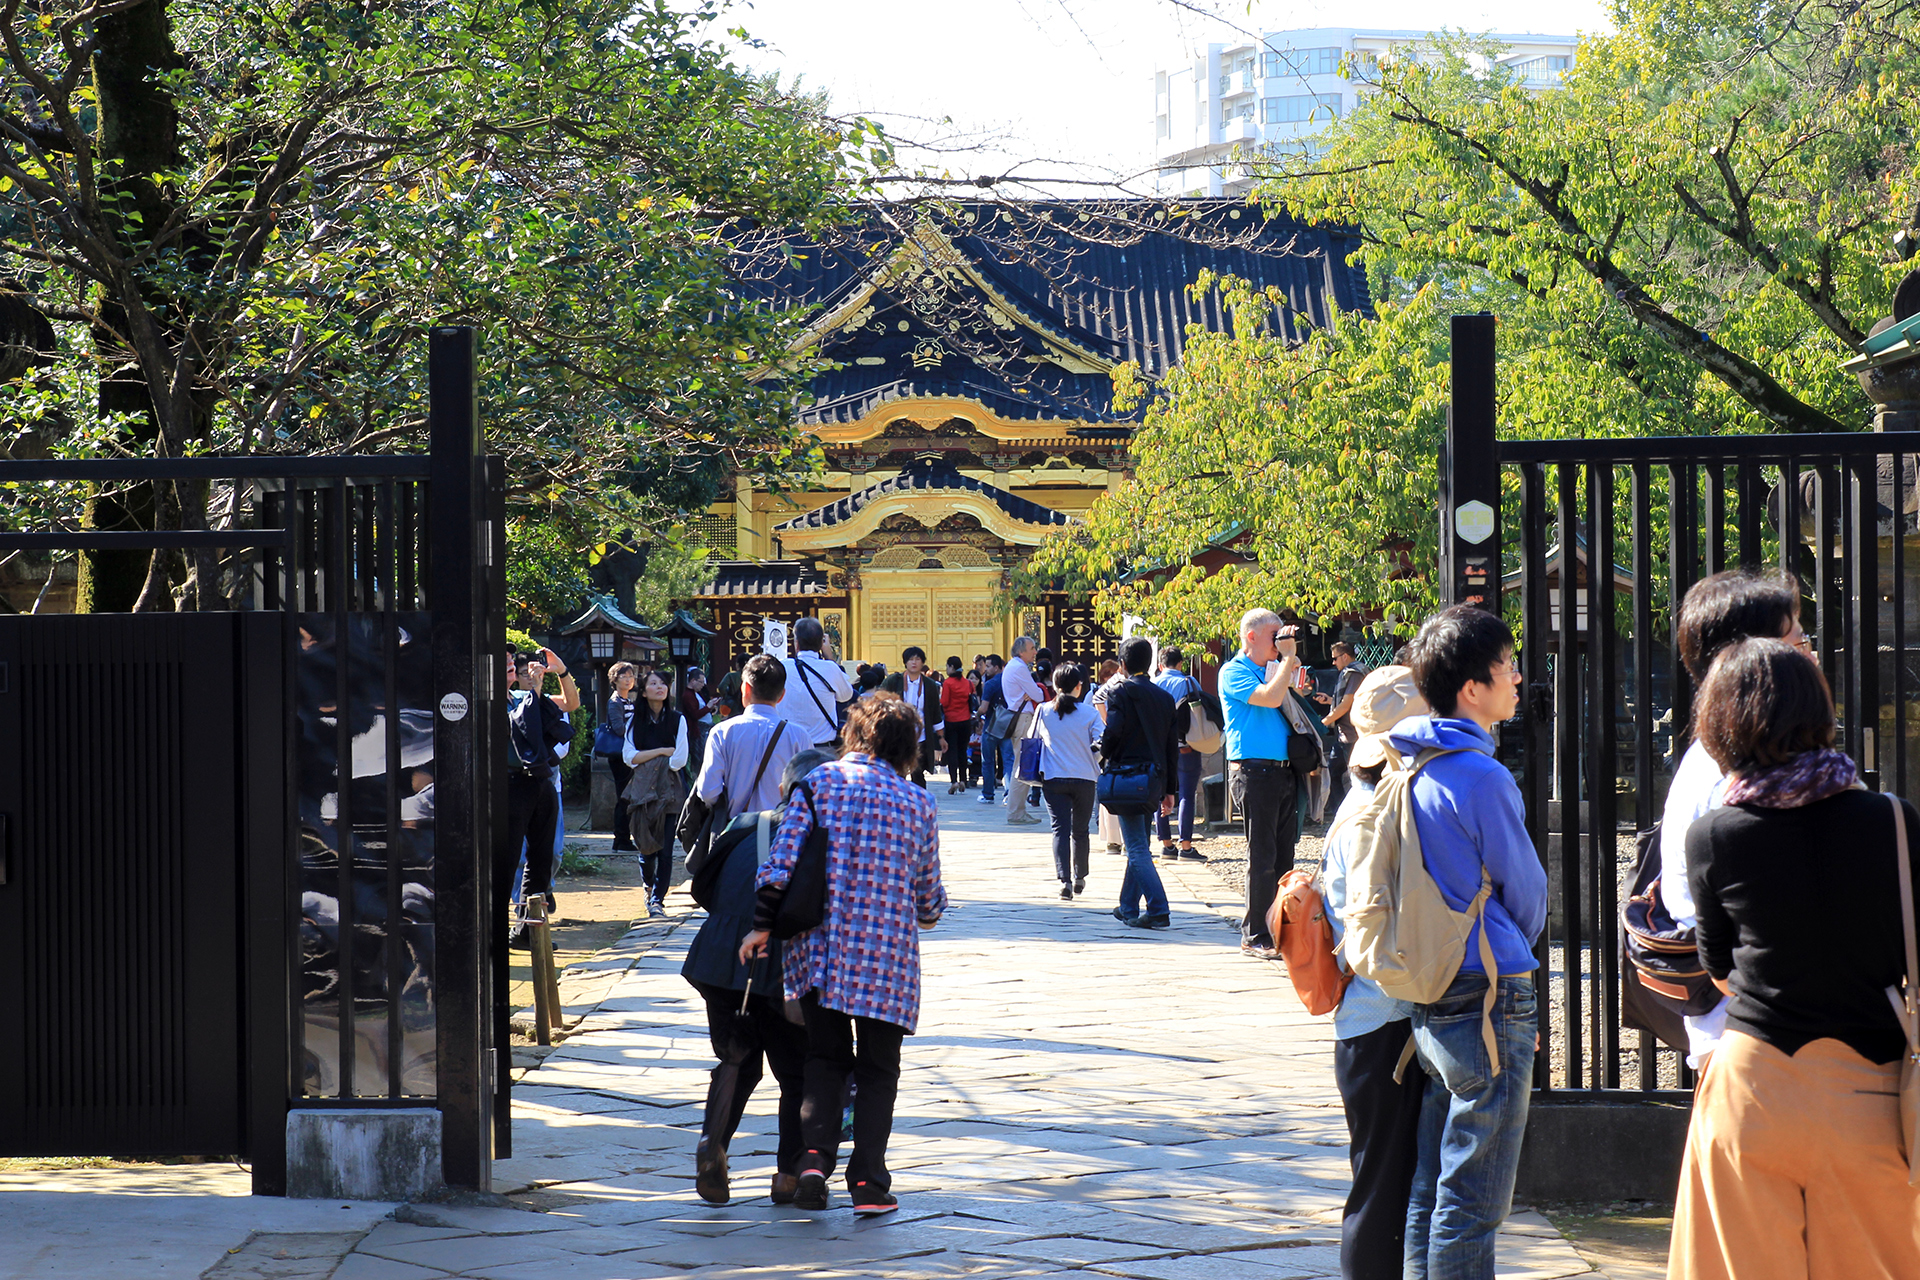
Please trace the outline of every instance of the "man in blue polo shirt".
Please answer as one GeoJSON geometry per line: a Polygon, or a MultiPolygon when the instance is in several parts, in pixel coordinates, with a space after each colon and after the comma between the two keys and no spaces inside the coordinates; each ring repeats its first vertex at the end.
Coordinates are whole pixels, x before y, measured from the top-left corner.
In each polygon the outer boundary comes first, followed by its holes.
{"type": "Polygon", "coordinates": [[[1218,682],[1224,722],[1224,749],[1229,762],[1233,805],[1242,814],[1248,850],[1247,907],[1242,926],[1242,952],[1263,959],[1274,958],[1276,951],[1265,921],[1282,875],[1293,866],[1297,832],[1298,782],[1288,759],[1289,724],[1281,710],[1299,663],[1296,639],[1277,614],[1264,608],[1248,611],[1240,621],[1241,650],[1222,664],[1218,682]]]}

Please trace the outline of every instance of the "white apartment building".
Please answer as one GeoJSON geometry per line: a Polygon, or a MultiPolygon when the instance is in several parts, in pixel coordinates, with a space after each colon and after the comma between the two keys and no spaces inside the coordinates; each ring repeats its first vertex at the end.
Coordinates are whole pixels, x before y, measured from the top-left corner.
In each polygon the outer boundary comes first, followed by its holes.
{"type": "MultiPolygon", "coordinates": [[[[1431,38],[1427,32],[1316,27],[1275,32],[1237,44],[1211,44],[1196,52],[1190,64],[1156,72],[1153,80],[1157,193],[1164,195],[1213,196],[1243,194],[1253,186],[1246,162],[1263,149],[1301,140],[1352,109],[1367,86],[1368,69],[1392,58],[1420,57],[1431,38]]],[[[1509,69],[1530,88],[1552,89],[1576,59],[1578,40],[1571,36],[1496,33],[1490,37],[1506,49],[1490,62],[1509,69]]]]}

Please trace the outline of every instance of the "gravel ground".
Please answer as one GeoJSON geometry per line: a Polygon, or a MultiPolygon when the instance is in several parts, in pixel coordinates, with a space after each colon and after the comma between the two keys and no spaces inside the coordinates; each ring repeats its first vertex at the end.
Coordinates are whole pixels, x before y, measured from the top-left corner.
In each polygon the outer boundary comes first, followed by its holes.
{"type": "MultiPolygon", "coordinates": [[[[1205,867],[1244,903],[1246,888],[1246,841],[1236,832],[1222,832],[1196,845],[1207,856],[1205,867]]],[[[1554,944],[1550,949],[1551,974],[1547,986],[1554,1026],[1566,1026],[1566,972],[1564,944],[1554,944]]],[[[1639,1032],[1625,1029],[1620,1036],[1619,1085],[1632,1090],[1639,1087],[1639,1032]]],[[[1307,825],[1296,848],[1295,866],[1318,871],[1326,829],[1323,823],[1307,825]]],[[[1658,1089],[1679,1089],[1680,1054],[1658,1046],[1656,1041],[1656,1080],[1658,1089]]],[[[1556,1036],[1551,1046],[1550,1067],[1555,1087],[1569,1087],[1565,1038],[1556,1036]]],[[[1582,1044],[1591,1045],[1593,1020],[1592,984],[1589,980],[1582,995],[1582,1044]]],[[[1617,846],[1620,873],[1624,875],[1635,855],[1635,839],[1631,833],[1620,833],[1617,846]]],[[[1590,975],[1597,958],[1591,944],[1582,946],[1582,973],[1590,975]]],[[[1583,1063],[1589,1078],[1593,1064],[1583,1063]]],[[[1183,862],[1182,867],[1203,865],[1183,862]]]]}

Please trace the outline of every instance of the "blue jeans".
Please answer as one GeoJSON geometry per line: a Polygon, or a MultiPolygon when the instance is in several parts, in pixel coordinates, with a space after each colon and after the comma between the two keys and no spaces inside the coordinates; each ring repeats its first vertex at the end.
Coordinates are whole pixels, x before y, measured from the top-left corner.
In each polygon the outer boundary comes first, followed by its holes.
{"type": "Polygon", "coordinates": [[[1529,1107],[1536,1039],[1536,1000],[1531,975],[1501,976],[1492,1019],[1501,1072],[1493,1077],[1483,1036],[1483,1004],[1488,982],[1483,973],[1462,971],[1437,1003],[1414,1006],[1412,1024],[1420,1062],[1429,1077],[1420,1120],[1419,1159],[1410,1195],[1406,1240],[1405,1280],[1492,1280],[1498,1229],[1510,1209],[1529,1107]]]}
{"type": "MultiPolygon", "coordinates": [[[[1182,845],[1191,845],[1195,807],[1195,794],[1201,778],[1205,758],[1197,752],[1183,751],[1178,754],[1177,771],[1177,811],[1179,838],[1182,845]]],[[[1163,813],[1157,818],[1159,839],[1164,843],[1171,842],[1170,816],[1163,813]]]]}
{"type": "Polygon", "coordinates": [[[1005,739],[982,735],[982,795],[989,800],[993,798],[1003,775],[1003,750],[1006,744],[1005,739]]]}
{"type": "Polygon", "coordinates": [[[1130,920],[1143,914],[1149,917],[1168,917],[1170,906],[1149,844],[1150,816],[1145,814],[1116,814],[1126,854],[1126,866],[1120,890],[1119,905],[1122,917],[1130,920]]]}

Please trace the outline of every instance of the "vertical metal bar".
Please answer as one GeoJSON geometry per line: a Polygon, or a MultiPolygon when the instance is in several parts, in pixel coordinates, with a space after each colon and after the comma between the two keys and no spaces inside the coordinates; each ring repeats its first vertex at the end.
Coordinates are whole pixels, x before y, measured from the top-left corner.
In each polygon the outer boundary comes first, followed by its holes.
{"type": "Polygon", "coordinates": [[[1499,523],[1501,504],[1496,436],[1495,319],[1490,313],[1452,315],[1450,326],[1450,399],[1440,475],[1442,512],[1441,548],[1442,598],[1449,603],[1472,603],[1500,615],[1499,523]]]}
{"type": "Polygon", "coordinates": [[[1618,769],[1615,602],[1613,572],[1615,478],[1611,461],[1599,461],[1590,468],[1588,521],[1590,745],[1589,832],[1590,913],[1588,935],[1592,949],[1594,1088],[1619,1088],[1618,952],[1607,944],[1617,930],[1617,890],[1616,777],[1618,769]]]}
{"type": "Polygon", "coordinates": [[[1653,723],[1655,718],[1652,705],[1653,621],[1653,558],[1651,550],[1651,468],[1642,461],[1633,466],[1633,489],[1632,626],[1634,659],[1635,801],[1635,830],[1649,830],[1654,823],[1653,723]]]}
{"type": "Polygon", "coordinates": [[[1725,529],[1726,511],[1725,471],[1723,465],[1713,464],[1708,467],[1709,484],[1706,515],[1707,519],[1706,573],[1710,575],[1722,571],[1727,567],[1725,529]]]}
{"type": "Polygon", "coordinates": [[[336,672],[335,689],[336,808],[335,833],[337,851],[339,1042],[339,1096],[343,1099],[357,1096],[355,1073],[356,1062],[354,956],[357,925],[354,888],[353,819],[351,796],[353,783],[351,694],[350,577],[353,526],[346,480],[336,479],[327,494],[325,510],[330,552],[327,577],[327,601],[334,619],[336,672]]]}
{"type": "Polygon", "coordinates": [[[1905,509],[1908,486],[1905,479],[1906,455],[1897,452],[1892,456],[1891,601],[1893,640],[1891,664],[1892,742],[1880,746],[1881,753],[1890,751],[1892,767],[1891,778],[1882,770],[1882,789],[1903,796],[1907,793],[1906,643],[1904,615],[1906,606],[1904,582],[1907,519],[1905,509]]]}
{"type": "MultiPolygon", "coordinates": [[[[1687,593],[1696,580],[1698,508],[1697,473],[1691,463],[1675,462],[1669,468],[1670,511],[1669,532],[1669,570],[1671,582],[1671,616],[1676,619],[1687,593]]],[[[1671,630],[1674,643],[1670,645],[1672,705],[1671,717],[1673,754],[1676,763],[1690,737],[1692,681],[1679,652],[1677,630],[1671,630]]]]}
{"type": "MultiPolygon", "coordinates": [[[[267,547],[262,550],[262,584],[263,588],[262,609],[268,611],[276,611],[282,608],[282,588],[281,576],[288,548],[267,547]]],[[[261,525],[263,529],[282,528],[279,494],[265,491],[261,496],[261,525]]]]}
{"type": "Polygon", "coordinates": [[[443,1171],[448,1185],[489,1191],[494,1147],[493,1103],[497,1060],[489,1031],[491,951],[506,940],[495,935],[490,883],[492,864],[484,811],[489,807],[475,729],[482,712],[501,728],[504,700],[482,698],[478,647],[486,615],[495,604],[482,581],[477,532],[481,519],[480,425],[476,400],[474,331],[468,327],[436,327],[429,332],[429,426],[432,452],[429,598],[434,665],[436,800],[436,861],[437,1100],[443,1116],[443,1171]]]}
{"type": "MultiPolygon", "coordinates": [[[[481,644],[497,663],[502,661],[506,646],[504,602],[506,546],[505,517],[506,471],[504,460],[496,454],[483,458],[484,491],[477,496],[487,514],[482,536],[488,551],[484,579],[488,605],[481,618],[481,644]]],[[[495,679],[488,695],[501,710],[491,718],[488,734],[478,740],[490,744],[479,760],[480,793],[487,799],[475,821],[496,859],[510,863],[510,833],[506,831],[507,783],[502,763],[507,730],[503,681],[495,679]]],[[[506,960],[502,941],[499,974],[500,1037],[496,1047],[498,1070],[493,1102],[496,1152],[503,1158],[512,1156],[510,1042],[506,1033],[506,960]]],[[[504,904],[499,915],[504,925],[504,904]]]]}
{"type": "Polygon", "coordinates": [[[416,517],[415,500],[417,488],[414,482],[402,482],[398,488],[398,511],[394,530],[397,564],[397,588],[400,602],[396,607],[402,609],[415,609],[420,606],[416,596],[416,517]]]}
{"type": "MultiPolygon", "coordinates": [[[[1581,862],[1581,703],[1578,562],[1577,554],[1579,466],[1569,463],[1558,466],[1558,532],[1560,558],[1558,651],[1556,663],[1556,716],[1560,779],[1560,854],[1557,865],[1563,925],[1562,952],[1566,1021],[1562,1031],[1565,1045],[1566,1088],[1583,1088],[1585,1077],[1582,1036],[1583,1018],[1580,902],[1581,862]]],[[[1550,890],[1555,879],[1550,869],[1550,890]]]]}
{"type": "Polygon", "coordinates": [[[1847,654],[1846,659],[1846,718],[1848,750],[1868,774],[1878,767],[1872,752],[1872,709],[1867,699],[1870,656],[1877,656],[1870,619],[1877,590],[1873,512],[1876,496],[1869,460],[1864,466],[1859,459],[1848,459],[1846,467],[1848,513],[1842,537],[1845,545],[1847,654]]]}
{"type": "Polygon", "coordinates": [[[1781,463],[1780,476],[1781,512],[1779,562],[1783,570],[1800,577],[1800,550],[1802,507],[1799,485],[1799,461],[1790,455],[1781,463]]]}
{"type": "Polygon", "coordinates": [[[1822,462],[1813,468],[1814,530],[1812,586],[1816,612],[1816,650],[1821,668],[1827,677],[1831,688],[1839,689],[1836,678],[1834,628],[1839,625],[1831,588],[1833,573],[1833,525],[1838,509],[1832,469],[1822,462]]]}
{"type": "MultiPolygon", "coordinates": [[[[1548,560],[1545,468],[1541,463],[1521,463],[1520,540],[1522,601],[1523,739],[1526,749],[1524,782],[1528,833],[1544,868],[1551,874],[1548,855],[1550,840],[1548,831],[1552,729],[1549,651],[1554,642],[1545,567],[1548,560]]],[[[1534,1087],[1550,1091],[1553,1086],[1550,1069],[1552,1048],[1557,1031],[1552,1022],[1552,1002],[1548,997],[1551,981],[1551,939],[1544,929],[1534,947],[1542,989],[1536,1016],[1541,1048],[1534,1062],[1534,1087]]]]}
{"type": "Polygon", "coordinates": [[[402,769],[398,680],[400,624],[393,587],[396,558],[394,531],[395,503],[394,484],[390,481],[381,484],[378,491],[379,575],[381,590],[383,653],[383,708],[385,739],[386,940],[388,1097],[403,1095],[402,1060],[405,1044],[402,997],[408,970],[404,960],[408,948],[402,873],[400,809],[402,769]]]}
{"type": "Polygon", "coordinates": [[[1763,562],[1762,548],[1764,528],[1758,492],[1759,486],[1759,466],[1756,462],[1744,460],[1738,466],[1737,496],[1738,500],[1738,542],[1740,563],[1746,569],[1759,569],[1763,562]]]}

